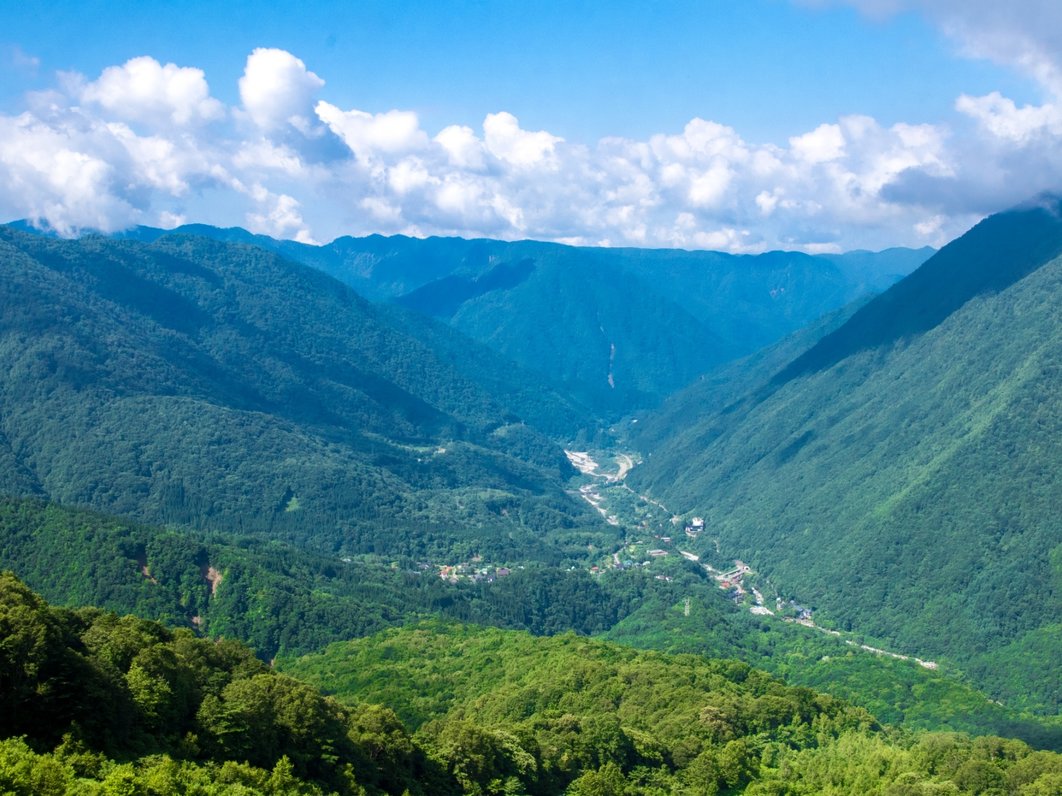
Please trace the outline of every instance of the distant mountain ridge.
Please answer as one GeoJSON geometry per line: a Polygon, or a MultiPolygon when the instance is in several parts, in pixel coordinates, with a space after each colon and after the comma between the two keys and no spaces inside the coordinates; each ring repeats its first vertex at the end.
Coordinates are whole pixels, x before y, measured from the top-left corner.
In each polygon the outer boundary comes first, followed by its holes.
{"type": "Polygon", "coordinates": [[[705,553],[717,539],[721,554],[750,561],[782,589],[844,628],[860,631],[905,650],[955,662],[991,693],[1050,713],[1058,710],[1062,697],[1057,649],[1062,611],[1062,534],[1057,496],[1062,493],[1062,337],[1057,308],[1062,291],[1062,207],[1057,198],[1042,200],[989,218],[931,258],[921,268],[855,312],[847,321],[786,363],[760,371],[761,381],[724,405],[696,405],[704,390],[676,398],[659,421],[650,416],[640,427],[648,462],[629,478],[674,509],[704,515],[708,529],[701,543],[705,553]]]}
{"type": "Polygon", "coordinates": [[[929,258],[933,249],[900,249],[815,256],[794,252],[735,255],[704,251],[622,249],[575,247],[543,242],[369,236],[364,238],[342,237],[322,246],[273,239],[237,228],[222,229],[194,223],[170,231],[140,226],[114,237],[151,242],[170,234],[192,234],[265,248],[293,260],[323,270],[374,302],[394,302],[447,324],[561,387],[570,397],[609,419],[654,406],[707,370],[752,353],[858,299],[880,292],[929,258]]]}

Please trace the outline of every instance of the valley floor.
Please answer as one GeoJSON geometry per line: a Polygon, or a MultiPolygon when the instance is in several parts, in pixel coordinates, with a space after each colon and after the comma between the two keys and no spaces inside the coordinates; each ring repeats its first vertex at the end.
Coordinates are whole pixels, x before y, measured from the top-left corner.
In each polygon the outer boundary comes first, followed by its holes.
{"type": "MultiPolygon", "coordinates": [[[[903,661],[911,661],[926,669],[939,669],[937,662],[863,643],[858,633],[848,633],[815,624],[811,610],[791,599],[786,602],[768,582],[761,584],[754,569],[743,561],[734,560],[731,566],[720,568],[702,560],[700,555],[681,548],[676,540],[684,536],[694,539],[706,532],[699,517],[685,523],[683,511],[675,512],[647,495],[639,494],[623,481],[638,462],[634,454],[620,451],[581,451],[565,450],[568,459],[581,474],[577,493],[612,525],[626,528],[629,537],[623,546],[606,557],[605,567],[620,568],[637,565],[635,553],[643,553],[646,557],[640,564],[651,565],[652,559],[676,553],[689,561],[698,562],[736,604],[754,614],[797,625],[841,639],[848,645],[868,653],[903,661]],[[774,609],[768,607],[759,585],[773,591],[774,609]],[[652,543],[641,541],[651,535],[652,543]]],[[[601,565],[595,565],[590,572],[601,571],[601,565]]]]}

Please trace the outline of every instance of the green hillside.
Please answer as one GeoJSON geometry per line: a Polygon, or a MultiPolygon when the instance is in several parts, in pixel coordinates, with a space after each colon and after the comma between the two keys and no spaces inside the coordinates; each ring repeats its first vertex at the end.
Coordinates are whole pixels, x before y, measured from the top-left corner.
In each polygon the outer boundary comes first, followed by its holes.
{"type": "Polygon", "coordinates": [[[628,646],[740,659],[797,685],[806,685],[866,708],[884,721],[916,729],[951,730],[1018,737],[1038,748],[1062,749],[1062,724],[1019,714],[993,703],[946,672],[930,672],[913,664],[870,655],[829,636],[748,614],[732,604],[699,567],[675,561],[599,575],[529,564],[504,577],[462,578],[453,583],[438,578],[438,570],[412,562],[363,557],[335,559],[273,542],[193,534],[138,525],[83,510],[66,509],[32,500],[0,500],[0,569],[9,569],[55,604],[70,606],[90,604],[191,630],[207,636],[234,638],[250,645],[263,660],[312,652],[330,643],[368,635],[385,628],[434,617],[529,631],[539,636],[570,632],[600,635],[628,646]]]}
{"type": "Polygon", "coordinates": [[[585,529],[592,536],[611,532],[562,488],[570,469],[562,451],[501,401],[538,394],[540,416],[556,416],[558,426],[575,419],[576,409],[490,353],[463,357],[461,344],[436,330],[423,341],[406,330],[395,312],[379,310],[330,277],[257,248],[173,235],[151,244],[93,238],[72,242],[27,235],[8,228],[0,230],[0,302],[6,307],[0,325],[0,489],[145,520],[282,538],[330,551],[471,555],[477,552],[503,559],[514,553],[554,561],[568,554],[552,545],[557,536],[585,529]]]}
{"type": "Polygon", "coordinates": [[[750,353],[865,294],[881,290],[925,260],[929,251],[896,250],[872,255],[866,253],[829,259],[779,251],[757,256],[734,256],[710,252],[576,248],[532,242],[384,239],[342,239],[330,245],[343,255],[338,261],[315,263],[370,297],[393,298],[426,314],[446,319],[451,325],[525,366],[561,380],[573,394],[600,411],[615,414],[651,406],[710,367],[750,353]]]}
{"type": "Polygon", "coordinates": [[[324,695],[310,684],[268,668],[235,641],[204,641],[152,622],[88,608],[62,609],[50,606],[8,573],[0,574],[0,790],[19,796],[55,796],[129,794],[215,796],[353,794],[496,794],[839,793],[898,786],[916,792],[984,793],[987,786],[1030,796],[1048,793],[1062,781],[1062,758],[1013,740],[936,733],[913,737],[884,732],[868,713],[807,689],[791,688],[739,663],[639,652],[565,636],[543,642],[523,634],[441,624],[394,631],[300,661],[292,667],[314,678],[325,668],[343,691],[343,700],[324,695]],[[386,697],[395,709],[365,700],[386,697]]]}
{"type": "Polygon", "coordinates": [[[280,653],[296,654],[419,618],[437,616],[527,630],[540,634],[574,631],[587,634],[605,630],[659,593],[674,597],[661,581],[639,571],[606,584],[592,578],[587,571],[530,564],[497,578],[497,565],[488,563],[490,578],[463,578],[452,583],[439,577],[439,567],[404,559],[325,556],[277,542],[217,533],[208,535],[137,524],[89,511],[64,508],[34,499],[0,499],[0,568],[9,569],[51,601],[68,606],[92,604],[212,635],[241,639],[266,660],[280,653]]]}
{"type": "Polygon", "coordinates": [[[624,437],[630,436],[641,450],[654,451],[672,443],[677,431],[697,423],[709,413],[730,412],[750,392],[758,389],[781,369],[847,321],[869,299],[862,299],[828,314],[777,342],[750,355],[708,370],[683,389],[669,395],[660,406],[629,419],[638,421],[625,428],[624,437]]]}
{"type": "Polygon", "coordinates": [[[688,419],[665,440],[656,435],[646,465],[632,474],[633,481],[682,511],[703,515],[709,528],[699,543],[704,553],[718,540],[720,558],[741,557],[770,579],[781,595],[816,609],[816,619],[887,642],[895,649],[954,663],[987,690],[1012,704],[1057,714],[1062,696],[1057,642],[1062,605],[1062,554],[1057,497],[1062,489],[1062,383],[1062,345],[1055,301],[1062,292],[1062,225],[1056,203],[1022,208],[990,218],[933,257],[916,272],[861,308],[844,324],[725,409],[672,406],[671,415],[688,419]]]}
{"type": "MultiPolygon", "coordinates": [[[[429,623],[331,647],[321,653],[282,663],[284,671],[328,689],[343,703],[353,707],[366,701],[385,701],[421,737],[435,738],[436,749],[495,749],[493,771],[504,766],[530,792],[561,793],[713,794],[718,792],[847,794],[856,792],[911,793],[977,793],[996,786],[1003,792],[1039,793],[1057,785],[1057,754],[1026,752],[1021,742],[949,734],[901,735],[883,731],[868,713],[807,689],[787,686],[739,662],[632,650],[569,635],[544,640],[513,632],[429,623]]],[[[452,762],[448,767],[459,777],[469,771],[452,762]]]]}
{"type": "MultiPolygon", "coordinates": [[[[438,318],[531,371],[563,385],[565,393],[609,418],[654,405],[710,368],[753,352],[861,297],[881,291],[922,263],[933,251],[901,249],[816,256],[781,251],[748,257],[701,251],[583,248],[541,242],[392,237],[340,238],[322,247],[275,240],[240,230],[191,225],[178,231],[262,246],[329,273],[372,301],[398,303],[423,315],[438,318]]],[[[158,240],[165,232],[140,227],[125,234],[141,240],[158,240]]]]}

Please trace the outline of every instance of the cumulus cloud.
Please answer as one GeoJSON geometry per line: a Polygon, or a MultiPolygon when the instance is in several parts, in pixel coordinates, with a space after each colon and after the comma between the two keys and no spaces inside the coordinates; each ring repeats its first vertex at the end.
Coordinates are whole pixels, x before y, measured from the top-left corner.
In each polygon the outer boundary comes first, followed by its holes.
{"type": "Polygon", "coordinates": [[[12,204],[17,200],[18,212],[65,235],[75,234],[80,228],[92,228],[110,232],[137,221],[136,209],[117,193],[118,170],[105,153],[107,146],[84,146],[72,135],[25,114],[16,118],[0,117],[0,180],[7,195],[6,202],[12,204]],[[83,150],[96,150],[95,155],[83,150]]]}
{"type": "Polygon", "coordinates": [[[202,124],[225,117],[224,105],[210,97],[203,71],[141,57],[106,69],[92,82],[77,74],[59,74],[58,87],[28,96],[29,110],[17,116],[0,115],[0,210],[10,217],[25,216],[64,235],[74,235],[84,228],[111,232],[138,223],[162,223],[164,213],[179,214],[175,207],[180,198],[227,178],[225,164],[208,151],[210,136],[202,124]]]}
{"type": "Polygon", "coordinates": [[[555,147],[564,140],[543,131],[532,132],[521,129],[517,118],[508,112],[487,114],[483,124],[485,145],[489,152],[500,160],[518,168],[547,167],[556,167],[554,157],[555,147]]]}
{"type": "Polygon", "coordinates": [[[428,143],[427,135],[420,129],[417,115],[413,112],[393,110],[383,113],[373,114],[358,110],[343,111],[329,103],[320,100],[315,108],[316,115],[345,143],[356,156],[364,160],[369,160],[378,155],[391,155],[421,148],[428,143]]]}
{"type": "Polygon", "coordinates": [[[152,57],[142,56],[131,59],[121,66],[107,67],[96,81],[84,84],[80,91],[81,102],[97,104],[114,117],[156,126],[176,125],[183,126],[219,119],[224,113],[223,105],[211,96],[204,72],[198,68],[182,67],[169,63],[162,65],[152,57]]]}
{"type": "Polygon", "coordinates": [[[257,48],[247,58],[244,74],[239,81],[239,91],[244,111],[257,126],[267,131],[272,131],[289,125],[307,134],[312,128],[314,97],[326,82],[305,67],[304,62],[287,51],[271,48],[257,48]]]}
{"type": "Polygon", "coordinates": [[[974,123],[975,130],[962,130],[962,142],[947,148],[954,169],[938,167],[923,169],[914,166],[896,175],[883,189],[882,197],[898,204],[915,204],[940,213],[932,216],[933,223],[922,222],[915,226],[919,234],[930,234],[933,229],[950,231],[949,217],[956,215],[984,214],[1040,191],[1057,190],[1062,182],[1062,158],[1059,138],[1062,133],[1062,5],[1055,0],[1013,0],[1004,4],[993,0],[802,0],[811,5],[849,5],[875,19],[886,19],[899,12],[917,12],[956,43],[961,54],[971,58],[988,60],[1033,78],[1043,92],[1041,104],[1020,104],[996,91],[980,96],[964,94],[955,99],[955,109],[974,123]]]}
{"type": "Polygon", "coordinates": [[[838,124],[822,124],[816,130],[789,139],[791,149],[796,157],[808,163],[822,163],[840,159],[845,155],[845,138],[838,124]]]}
{"type": "Polygon", "coordinates": [[[485,161],[485,150],[482,142],[476,136],[474,131],[466,126],[451,125],[445,128],[435,136],[434,141],[443,148],[451,165],[463,169],[478,170],[483,168],[485,161]]]}
{"type": "Polygon", "coordinates": [[[244,191],[256,202],[256,209],[249,211],[245,216],[247,228],[253,232],[278,238],[295,240],[302,243],[313,244],[319,243],[311,235],[302,217],[300,201],[289,195],[273,193],[260,184],[255,184],[244,191]]]}
{"type": "Polygon", "coordinates": [[[956,109],[974,119],[993,136],[1018,144],[1026,144],[1044,136],[1057,137],[1062,131],[1062,113],[1054,103],[1037,106],[1026,105],[1019,108],[1014,101],[1003,96],[997,91],[981,97],[961,95],[956,102],[956,109]]]}
{"type": "Polygon", "coordinates": [[[52,89],[30,96],[25,114],[0,117],[0,213],[37,219],[66,235],[85,229],[114,230],[138,222],[170,227],[187,219],[248,226],[252,231],[309,242],[345,234],[389,233],[535,238],[585,245],[672,246],[750,252],[779,248],[819,251],[944,243],[986,213],[1062,181],[1062,119],[1053,102],[1021,107],[999,94],[957,97],[958,124],[883,124],[869,116],[849,115],[823,122],[779,145],[753,142],[722,122],[695,117],[680,129],[637,140],[612,136],[590,144],[569,141],[548,131],[525,129],[513,114],[500,110],[486,115],[478,126],[448,125],[437,131],[425,130],[416,111],[401,109],[374,111],[339,107],[324,96],[325,82],[295,56],[282,50],[258,49],[251,53],[239,82],[240,106],[227,109],[211,97],[203,71],[138,57],[93,78],[63,75],[52,89]]]}

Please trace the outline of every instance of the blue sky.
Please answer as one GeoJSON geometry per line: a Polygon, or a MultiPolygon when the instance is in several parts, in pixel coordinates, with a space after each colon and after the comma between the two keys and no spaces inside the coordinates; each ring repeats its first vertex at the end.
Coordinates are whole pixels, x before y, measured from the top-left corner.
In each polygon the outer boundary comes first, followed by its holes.
{"type": "Polygon", "coordinates": [[[1010,3],[1005,10],[983,0],[906,0],[687,2],[467,2],[256,3],[6,2],[0,13],[0,216],[36,218],[70,235],[82,229],[204,221],[311,241],[371,232],[551,239],[585,244],[667,246],[753,251],[782,247],[818,251],[943,243],[989,212],[1053,187],[1062,179],[1059,56],[1062,14],[1044,0],[1010,3]]]}

